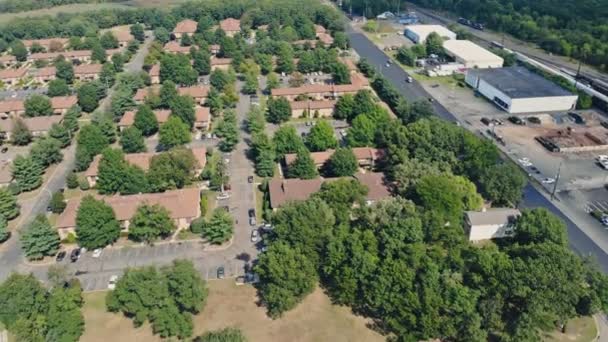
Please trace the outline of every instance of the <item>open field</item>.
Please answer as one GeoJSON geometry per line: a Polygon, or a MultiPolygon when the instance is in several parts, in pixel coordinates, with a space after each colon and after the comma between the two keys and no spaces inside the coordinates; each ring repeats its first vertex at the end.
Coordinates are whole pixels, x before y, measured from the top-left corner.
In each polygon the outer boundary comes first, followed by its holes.
{"type": "Polygon", "coordinates": [[[588,342],[596,340],[597,330],[596,324],[593,317],[581,317],[570,320],[567,326],[567,333],[563,334],[556,331],[550,334],[548,333],[543,334],[542,340],[546,342],[588,342]]]}
{"type": "MultiPolygon", "coordinates": [[[[267,317],[264,308],[256,305],[257,298],[255,289],[249,285],[236,286],[233,280],[209,281],[210,294],[203,312],[194,317],[194,335],[199,335],[207,331],[231,326],[240,328],[250,341],[336,341],[384,341],[384,337],[367,328],[366,319],[353,315],[347,307],[340,307],[332,305],[328,297],[319,289],[310,295],[297,307],[284,315],[281,319],[273,320],[267,317]]],[[[153,335],[148,325],[135,329],[131,321],[118,314],[106,313],[104,301],[106,292],[86,293],[84,310],[86,329],[81,341],[85,342],[160,341],[161,339],[153,335]]]]}
{"type": "Polygon", "coordinates": [[[75,13],[106,9],[128,9],[133,7],[128,5],[119,3],[99,3],[95,4],[71,4],[45,9],[41,9],[16,13],[4,13],[0,14],[0,24],[3,24],[15,18],[33,17],[49,15],[53,16],[62,13],[75,13]]]}

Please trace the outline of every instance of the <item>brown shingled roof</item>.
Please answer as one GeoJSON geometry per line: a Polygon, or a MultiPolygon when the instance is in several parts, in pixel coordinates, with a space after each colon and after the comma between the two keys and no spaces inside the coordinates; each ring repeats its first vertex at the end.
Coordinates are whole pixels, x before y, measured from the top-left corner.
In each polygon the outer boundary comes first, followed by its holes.
{"type": "Polygon", "coordinates": [[[70,39],[64,38],[48,38],[48,39],[26,40],[22,41],[25,46],[29,49],[34,43],[38,43],[41,46],[47,49],[48,49],[53,42],[56,42],[61,44],[64,45],[68,44],[69,40],[70,39]]]}
{"type": "Polygon", "coordinates": [[[274,178],[268,183],[271,207],[276,209],[288,202],[293,201],[303,201],[309,198],[314,193],[320,190],[323,180],[318,178],[316,179],[305,180],[299,179],[284,179],[274,178]]]}
{"type": "Polygon", "coordinates": [[[327,109],[334,108],[337,101],[333,100],[308,100],[304,101],[291,101],[290,104],[292,110],[299,109],[307,109],[312,110],[323,109],[327,109]]]}
{"type": "Polygon", "coordinates": [[[186,19],[177,23],[175,29],[172,31],[175,33],[192,33],[196,32],[198,23],[195,21],[190,19],[186,19]]]}
{"type": "Polygon", "coordinates": [[[208,86],[191,86],[189,87],[179,87],[178,89],[179,95],[188,95],[196,99],[196,98],[200,98],[207,97],[208,91],[209,93],[210,87],[208,86]]]}
{"type": "Polygon", "coordinates": [[[186,54],[190,53],[190,46],[181,46],[179,42],[175,41],[171,41],[167,43],[166,43],[164,47],[165,50],[172,53],[179,53],[186,54]]]}
{"type": "Polygon", "coordinates": [[[11,79],[24,77],[26,73],[27,68],[21,68],[17,69],[8,69],[0,70],[0,79],[11,79]]]}
{"type": "Polygon", "coordinates": [[[61,96],[59,97],[54,97],[50,98],[51,100],[51,105],[53,109],[67,109],[71,107],[76,104],[77,104],[78,100],[77,101],[77,96],[61,96]]]}
{"type": "Polygon", "coordinates": [[[160,76],[160,64],[158,63],[156,64],[154,64],[149,71],[149,75],[152,77],[156,77],[160,76]]]}
{"type": "Polygon", "coordinates": [[[5,113],[5,112],[16,111],[21,111],[25,110],[24,103],[24,101],[20,100],[7,100],[5,101],[0,101],[0,112],[5,113]]]}
{"type": "MultiPolygon", "coordinates": [[[[122,196],[96,196],[106,203],[113,209],[117,219],[121,221],[127,220],[133,217],[138,207],[144,204],[153,205],[159,205],[168,210],[171,218],[175,219],[186,218],[190,219],[198,217],[200,214],[199,204],[200,200],[200,191],[196,188],[183,189],[168,191],[161,193],[142,194],[122,196]]],[[[56,228],[70,228],[76,226],[76,216],[82,198],[76,198],[68,201],[66,208],[57,220],[56,228]]]]}
{"type": "Polygon", "coordinates": [[[212,66],[217,65],[227,65],[231,64],[232,60],[231,58],[211,58],[210,63],[212,66]]]}
{"type": "Polygon", "coordinates": [[[0,56],[0,63],[12,62],[16,62],[16,57],[12,55],[8,54],[0,56]]]}
{"type": "Polygon", "coordinates": [[[208,122],[210,119],[210,109],[207,107],[197,107],[195,113],[195,122],[208,122]]]}
{"type": "Polygon", "coordinates": [[[326,29],[323,26],[315,24],[314,26],[315,30],[316,35],[317,34],[326,33],[326,29]]]}
{"type": "MultiPolygon", "coordinates": [[[[335,150],[331,149],[330,150],[318,152],[311,152],[310,154],[312,159],[316,166],[317,165],[322,165],[333,155],[334,151],[335,150]]],[[[297,157],[297,153],[288,153],[290,154],[285,154],[284,158],[286,166],[287,165],[289,165],[295,161],[297,157]]]]}
{"type": "Polygon", "coordinates": [[[137,101],[144,101],[147,96],[151,94],[154,95],[158,95],[160,90],[160,86],[158,85],[154,85],[156,86],[152,86],[144,88],[138,89],[135,95],[134,96],[134,100],[137,101]]]}
{"type": "Polygon", "coordinates": [[[74,74],[98,74],[101,72],[103,65],[101,64],[81,64],[74,67],[74,74]]]}
{"type": "Polygon", "coordinates": [[[220,21],[219,25],[222,30],[226,32],[229,32],[240,31],[240,20],[232,18],[227,18],[227,19],[220,21]]]}
{"type": "MultiPolygon", "coordinates": [[[[132,126],[134,123],[135,116],[136,112],[134,111],[128,111],[123,114],[118,124],[118,126],[122,126],[127,127],[132,126]]],[[[156,110],[152,112],[155,114],[158,123],[161,124],[167,121],[169,116],[170,116],[171,111],[169,110],[156,110]]]]}
{"type": "Polygon", "coordinates": [[[385,178],[383,173],[377,172],[370,172],[366,173],[358,173],[353,176],[357,180],[368,188],[368,192],[365,199],[372,201],[377,201],[391,196],[390,188],[385,178]]]}
{"type": "Polygon", "coordinates": [[[326,33],[322,33],[318,34],[318,39],[322,42],[327,45],[329,45],[333,44],[334,40],[332,36],[326,33]]]}
{"type": "Polygon", "coordinates": [[[45,77],[54,76],[56,73],[56,68],[53,66],[49,67],[44,67],[37,70],[36,69],[35,76],[38,77],[45,77]]]}

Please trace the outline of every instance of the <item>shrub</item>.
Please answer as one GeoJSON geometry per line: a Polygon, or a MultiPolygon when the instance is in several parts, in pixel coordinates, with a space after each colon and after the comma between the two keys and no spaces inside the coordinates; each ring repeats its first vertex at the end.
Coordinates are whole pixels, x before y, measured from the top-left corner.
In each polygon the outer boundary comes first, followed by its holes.
{"type": "Polygon", "coordinates": [[[79,186],[80,190],[85,191],[89,190],[90,188],[88,181],[84,178],[83,178],[79,180],[79,186]]]}

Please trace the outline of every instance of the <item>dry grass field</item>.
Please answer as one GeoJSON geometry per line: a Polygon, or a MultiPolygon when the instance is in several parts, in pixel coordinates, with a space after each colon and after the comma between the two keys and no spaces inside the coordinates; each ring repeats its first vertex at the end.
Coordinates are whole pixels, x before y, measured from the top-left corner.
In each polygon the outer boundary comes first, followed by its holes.
{"type": "MultiPolygon", "coordinates": [[[[328,341],[336,342],[357,341],[365,342],[384,341],[384,337],[366,327],[367,320],[352,314],[348,308],[332,305],[328,297],[319,289],[307,297],[300,305],[276,321],[267,317],[264,308],[256,305],[256,290],[250,286],[235,286],[233,279],[209,282],[209,296],[204,311],[194,318],[194,334],[199,335],[207,331],[231,326],[240,328],[251,342],[262,341],[296,341],[305,342],[328,341]]],[[[160,341],[161,339],[153,335],[148,325],[135,329],[130,320],[120,315],[106,312],[104,302],[106,292],[86,293],[84,310],[86,329],[80,341],[87,342],[105,342],[160,341]]]]}
{"type": "Polygon", "coordinates": [[[75,13],[106,9],[125,9],[132,8],[131,6],[119,3],[100,3],[96,4],[73,4],[65,5],[44,9],[35,10],[16,13],[4,13],[0,14],[0,24],[3,24],[15,18],[31,17],[35,17],[49,15],[53,16],[62,13],[75,13]]]}

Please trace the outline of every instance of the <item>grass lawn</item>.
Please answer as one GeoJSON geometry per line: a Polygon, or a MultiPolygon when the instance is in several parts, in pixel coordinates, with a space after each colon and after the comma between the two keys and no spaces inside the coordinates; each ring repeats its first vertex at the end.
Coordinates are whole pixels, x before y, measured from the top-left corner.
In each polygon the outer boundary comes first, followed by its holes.
{"type": "Polygon", "coordinates": [[[44,16],[49,15],[53,16],[62,13],[74,13],[83,12],[106,9],[128,9],[133,7],[122,4],[116,3],[93,3],[89,4],[72,4],[54,7],[46,9],[41,9],[16,13],[6,13],[0,14],[0,24],[6,23],[15,18],[44,16]]]}
{"type": "Polygon", "coordinates": [[[586,317],[581,317],[570,320],[567,325],[565,335],[557,331],[550,333],[542,333],[542,340],[548,342],[586,342],[595,341],[597,333],[597,329],[595,321],[593,317],[585,316],[586,317]]]}
{"type": "MultiPolygon", "coordinates": [[[[233,280],[223,280],[209,282],[210,293],[204,311],[194,318],[194,334],[199,335],[209,330],[214,330],[232,326],[240,328],[250,342],[263,341],[330,341],[334,342],[347,341],[385,341],[383,337],[366,327],[367,320],[352,314],[348,308],[332,305],[328,297],[319,289],[305,299],[300,305],[277,320],[273,320],[266,316],[264,308],[257,305],[256,289],[248,285],[236,286],[233,280]]],[[[106,313],[104,304],[105,292],[85,293],[84,316],[86,329],[81,342],[162,341],[158,336],[153,336],[148,325],[135,329],[131,321],[119,314],[106,313]]]]}

